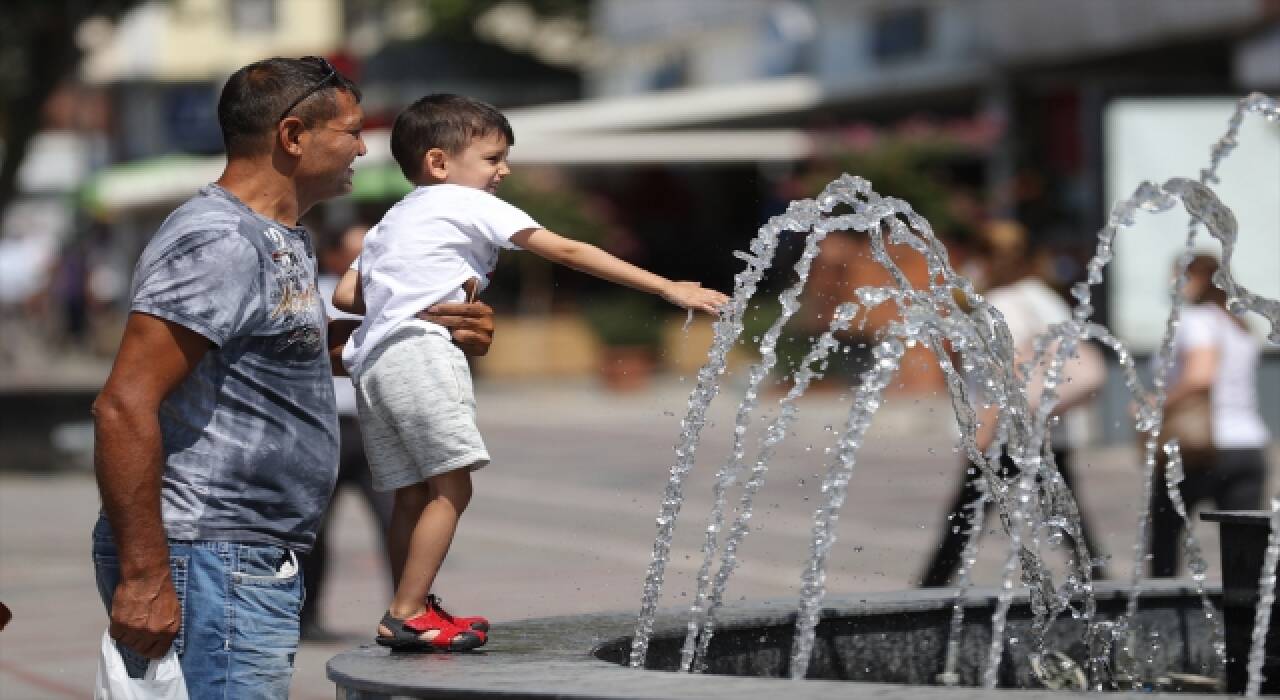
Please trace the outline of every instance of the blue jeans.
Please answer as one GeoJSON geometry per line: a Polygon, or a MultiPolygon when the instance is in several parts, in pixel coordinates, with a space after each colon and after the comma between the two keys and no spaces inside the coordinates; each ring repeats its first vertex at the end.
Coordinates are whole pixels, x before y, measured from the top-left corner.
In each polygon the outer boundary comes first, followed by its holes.
{"type": "MultiPolygon", "coordinates": [[[[181,628],[174,641],[191,699],[287,699],[299,637],[299,617],[304,597],[302,577],[294,553],[278,546],[230,542],[169,540],[172,578],[182,610],[181,628]]],[[[101,518],[94,530],[93,554],[98,590],[108,610],[120,578],[119,560],[109,527],[101,518]]],[[[121,646],[126,669],[145,668],[146,659],[121,646]]]]}

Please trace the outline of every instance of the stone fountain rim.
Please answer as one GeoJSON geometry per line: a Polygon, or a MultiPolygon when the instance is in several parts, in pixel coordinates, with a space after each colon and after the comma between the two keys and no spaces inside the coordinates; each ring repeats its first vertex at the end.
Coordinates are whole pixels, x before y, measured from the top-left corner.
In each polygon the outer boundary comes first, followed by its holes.
{"type": "MultiPolygon", "coordinates": [[[[327,664],[327,676],[340,687],[376,696],[474,698],[601,698],[609,700],[674,697],[713,700],[758,696],[766,691],[760,684],[783,684],[767,695],[785,695],[790,700],[825,700],[834,696],[852,698],[976,700],[1009,693],[1026,700],[1062,700],[1063,693],[1045,690],[959,688],[819,680],[792,681],[788,679],[686,674],[628,668],[593,656],[600,647],[617,642],[634,634],[635,611],[536,618],[494,625],[493,640],[483,651],[464,654],[394,654],[372,643],[334,656],[327,664]]],[[[932,610],[954,597],[956,588],[940,588],[863,594],[826,600],[822,617],[863,613],[893,613],[932,610]]],[[[774,625],[786,622],[796,609],[795,599],[778,599],[726,607],[719,618],[724,626],[774,625]]],[[[1145,581],[1142,598],[1193,597],[1196,591],[1189,581],[1145,581]]],[[[655,636],[682,634],[687,622],[687,607],[662,610],[655,621],[655,636]]],[[[1095,585],[1097,600],[1124,599],[1130,587],[1112,582],[1095,585]]],[[[997,589],[972,589],[966,597],[967,606],[989,605],[997,599],[997,589]]],[[[1107,698],[1151,697],[1140,693],[1108,693],[1107,698]]],[[[1224,696],[1180,693],[1179,697],[1212,699],[1224,696]]],[[[1025,595],[1018,594],[1014,602],[1025,602],[1025,595]]]]}

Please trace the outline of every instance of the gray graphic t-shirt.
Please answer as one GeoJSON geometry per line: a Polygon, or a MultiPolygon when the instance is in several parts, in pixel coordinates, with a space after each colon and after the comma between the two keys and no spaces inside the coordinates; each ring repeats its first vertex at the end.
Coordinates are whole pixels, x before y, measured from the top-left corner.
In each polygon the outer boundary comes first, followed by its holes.
{"type": "Polygon", "coordinates": [[[163,480],[163,515],[168,538],[184,540],[238,541],[282,545],[302,552],[311,549],[319,520],[330,499],[336,477],[338,427],[330,365],[325,343],[326,315],[316,287],[316,261],[309,234],[302,228],[291,229],[257,214],[224,189],[211,184],[171,214],[145,248],[134,272],[130,310],[172,321],[206,337],[214,346],[162,405],[160,419],[166,465],[163,480]]]}

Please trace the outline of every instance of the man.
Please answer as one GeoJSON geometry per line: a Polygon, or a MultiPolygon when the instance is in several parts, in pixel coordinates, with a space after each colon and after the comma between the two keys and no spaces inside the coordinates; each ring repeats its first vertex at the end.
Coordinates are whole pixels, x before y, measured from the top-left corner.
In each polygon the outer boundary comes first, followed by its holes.
{"type": "MultiPolygon", "coordinates": [[[[94,531],[94,559],[99,588],[111,615],[109,630],[132,673],[174,646],[193,698],[280,698],[288,695],[303,595],[296,554],[308,551],[331,494],[338,457],[338,426],[331,378],[332,362],[353,325],[333,322],[327,347],[324,309],[316,287],[315,251],[309,234],[295,223],[313,204],[350,191],[353,159],[365,153],[359,90],[324,59],[261,60],[235,72],[224,87],[217,110],[229,160],[221,177],[179,208],[164,223],[143,252],[135,271],[129,315],[112,372],[95,403],[95,467],[104,511],[94,531]]],[[[434,307],[430,318],[453,329],[455,341],[471,354],[484,354],[492,337],[491,310],[481,304],[434,307]]]]}

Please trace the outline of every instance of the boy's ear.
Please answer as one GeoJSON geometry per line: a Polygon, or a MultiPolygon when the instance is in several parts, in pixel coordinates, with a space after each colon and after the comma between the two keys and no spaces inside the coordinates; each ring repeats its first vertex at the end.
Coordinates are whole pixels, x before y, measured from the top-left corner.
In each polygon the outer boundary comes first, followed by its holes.
{"type": "Polygon", "coordinates": [[[448,165],[448,156],[441,148],[431,148],[423,155],[423,173],[429,176],[433,179],[442,181],[447,177],[448,165]]]}

